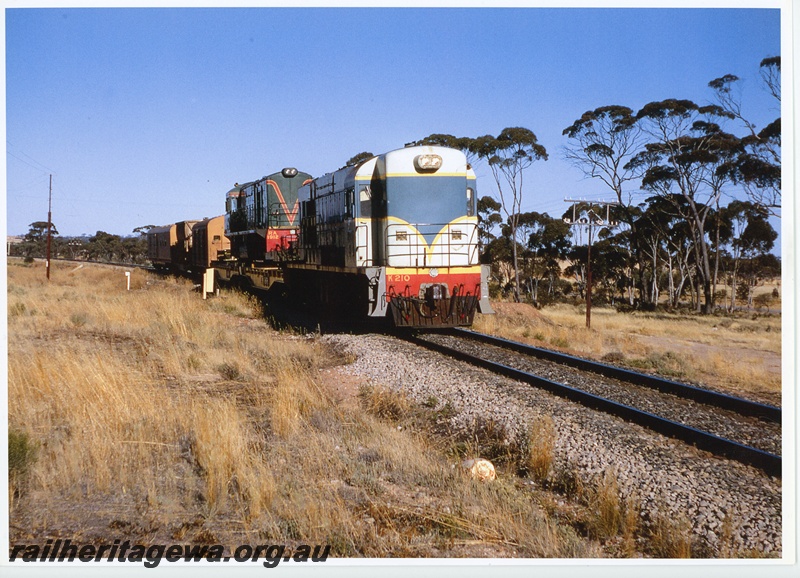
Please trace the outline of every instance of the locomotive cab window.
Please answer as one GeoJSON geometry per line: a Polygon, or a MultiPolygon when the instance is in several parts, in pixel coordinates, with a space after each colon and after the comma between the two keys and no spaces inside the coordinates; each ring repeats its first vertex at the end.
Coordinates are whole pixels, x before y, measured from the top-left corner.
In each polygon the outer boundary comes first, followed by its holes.
{"type": "Polygon", "coordinates": [[[360,216],[365,217],[370,217],[372,213],[371,208],[371,202],[372,194],[371,187],[368,185],[359,187],[359,194],[360,216]]]}
{"type": "Polygon", "coordinates": [[[355,202],[354,198],[355,194],[355,188],[348,188],[345,193],[345,218],[352,218],[354,215],[354,206],[355,202]]]}
{"type": "Polygon", "coordinates": [[[466,194],[467,210],[466,212],[467,216],[474,216],[475,212],[475,198],[474,191],[470,186],[466,190],[466,194]]]}

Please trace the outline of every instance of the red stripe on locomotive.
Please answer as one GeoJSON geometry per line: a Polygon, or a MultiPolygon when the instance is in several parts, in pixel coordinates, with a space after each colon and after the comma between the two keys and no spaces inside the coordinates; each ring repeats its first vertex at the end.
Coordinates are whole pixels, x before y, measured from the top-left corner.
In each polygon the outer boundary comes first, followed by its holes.
{"type": "Polygon", "coordinates": [[[480,297],[481,277],[480,271],[473,273],[441,273],[435,277],[431,277],[428,273],[408,273],[401,269],[392,269],[390,274],[388,270],[386,276],[387,302],[391,301],[391,295],[397,295],[408,297],[419,297],[422,285],[428,286],[438,284],[447,286],[451,297],[455,294],[454,288],[458,288],[457,292],[458,296],[472,295],[480,297]]]}

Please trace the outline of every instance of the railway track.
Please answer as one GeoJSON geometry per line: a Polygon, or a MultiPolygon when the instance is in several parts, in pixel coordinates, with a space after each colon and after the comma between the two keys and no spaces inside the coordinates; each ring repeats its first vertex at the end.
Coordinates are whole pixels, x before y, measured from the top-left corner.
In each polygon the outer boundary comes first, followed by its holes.
{"type": "MultiPolygon", "coordinates": [[[[127,263],[106,261],[101,261],[81,259],[73,259],[61,257],[51,257],[52,262],[71,263],[83,265],[96,265],[117,267],[124,268],[134,268],[146,270],[152,272],[156,272],[156,269],[152,265],[127,263]]],[[[13,256],[12,259],[22,261],[23,257],[13,256]]],[[[44,262],[46,260],[42,258],[35,258],[34,261],[44,262]]]]}
{"type": "Polygon", "coordinates": [[[781,409],[774,407],[619,368],[470,331],[456,330],[445,333],[432,333],[405,337],[412,343],[547,391],[570,400],[622,418],[672,438],[678,439],[710,453],[762,469],[769,475],[781,477],[780,439],[781,409]]]}

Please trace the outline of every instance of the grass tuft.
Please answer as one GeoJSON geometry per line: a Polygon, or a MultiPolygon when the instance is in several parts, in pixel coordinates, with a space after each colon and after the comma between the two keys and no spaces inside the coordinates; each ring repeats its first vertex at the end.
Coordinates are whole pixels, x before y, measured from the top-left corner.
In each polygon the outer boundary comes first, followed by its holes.
{"type": "Polygon", "coordinates": [[[32,441],[27,433],[15,430],[9,430],[8,435],[8,458],[9,478],[14,478],[24,476],[35,462],[37,458],[38,445],[32,441]]]}
{"type": "Polygon", "coordinates": [[[528,436],[527,447],[528,453],[526,463],[526,470],[537,480],[542,481],[548,478],[553,464],[556,435],[554,422],[551,417],[546,415],[537,419],[531,427],[528,436]]]}
{"type": "MultiPolygon", "coordinates": [[[[242,374],[238,364],[225,362],[216,367],[218,372],[224,379],[230,381],[238,381],[242,376],[242,374]]],[[[195,366],[198,364],[195,356],[191,354],[188,361],[190,365],[195,366]]]]}
{"type": "Polygon", "coordinates": [[[615,475],[607,471],[591,491],[587,501],[592,514],[589,524],[590,535],[598,539],[606,539],[618,535],[623,527],[625,517],[621,503],[618,484],[615,475]]]}
{"type": "Polygon", "coordinates": [[[376,417],[394,422],[398,422],[410,416],[412,404],[406,397],[383,387],[366,386],[362,386],[359,391],[359,399],[365,410],[376,417]]]}
{"type": "Polygon", "coordinates": [[[653,520],[648,533],[648,547],[654,557],[659,558],[692,558],[691,524],[685,517],[681,516],[674,517],[660,512],[653,520]]]}

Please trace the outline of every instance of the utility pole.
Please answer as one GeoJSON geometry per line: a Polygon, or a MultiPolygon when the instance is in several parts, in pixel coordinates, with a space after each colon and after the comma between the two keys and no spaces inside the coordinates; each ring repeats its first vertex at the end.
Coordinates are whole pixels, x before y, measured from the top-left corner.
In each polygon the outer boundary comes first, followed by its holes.
{"type": "Polygon", "coordinates": [[[48,224],[47,235],[46,258],[46,277],[49,282],[50,279],[50,271],[51,249],[51,239],[52,217],[51,212],[52,190],[52,174],[50,174],[49,198],[48,201],[48,224]]]}
{"type": "Polygon", "coordinates": [[[572,210],[573,215],[571,219],[567,217],[563,219],[568,225],[588,228],[587,266],[586,281],[586,325],[587,329],[591,329],[591,307],[592,303],[591,298],[592,284],[591,261],[591,249],[593,241],[592,235],[594,227],[611,227],[615,226],[619,223],[610,219],[610,206],[615,205],[621,205],[617,202],[606,202],[565,199],[565,202],[573,203],[572,210]],[[605,207],[605,218],[598,215],[598,212],[602,214],[602,207],[605,207]],[[594,206],[599,207],[599,211],[595,213],[594,206]],[[579,212],[578,205],[584,205],[579,212]]]}

